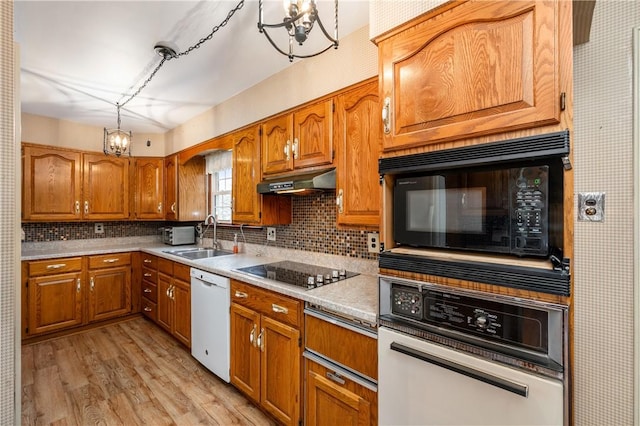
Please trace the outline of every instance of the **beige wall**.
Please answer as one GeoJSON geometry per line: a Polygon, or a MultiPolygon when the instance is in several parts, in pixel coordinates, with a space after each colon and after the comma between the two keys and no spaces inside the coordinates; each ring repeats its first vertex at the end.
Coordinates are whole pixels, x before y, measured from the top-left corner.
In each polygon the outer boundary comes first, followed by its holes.
{"type": "Polygon", "coordinates": [[[574,283],[574,354],[574,404],[576,425],[632,425],[634,421],[634,320],[634,232],[633,191],[634,187],[633,140],[632,27],[640,24],[640,4],[636,1],[615,1],[606,0],[596,2],[590,42],[574,48],[574,134],[571,141],[574,148],[575,191],[602,191],[606,193],[604,223],[575,222],[574,283]]]}

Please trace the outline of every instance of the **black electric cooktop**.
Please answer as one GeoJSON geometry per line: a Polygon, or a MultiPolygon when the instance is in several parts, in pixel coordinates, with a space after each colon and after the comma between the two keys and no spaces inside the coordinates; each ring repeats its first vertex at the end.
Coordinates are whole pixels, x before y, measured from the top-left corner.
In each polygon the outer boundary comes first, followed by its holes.
{"type": "Polygon", "coordinates": [[[281,261],[277,262],[247,267],[235,269],[238,271],[254,276],[273,280],[307,289],[311,289],[336,282],[359,275],[358,273],[351,272],[339,269],[335,269],[314,265],[289,261],[281,261]]]}

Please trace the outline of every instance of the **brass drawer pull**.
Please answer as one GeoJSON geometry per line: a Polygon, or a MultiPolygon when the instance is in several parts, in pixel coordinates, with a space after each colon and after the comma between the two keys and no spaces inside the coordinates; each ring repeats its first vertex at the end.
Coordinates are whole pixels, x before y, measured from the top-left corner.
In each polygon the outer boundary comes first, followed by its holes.
{"type": "Polygon", "coordinates": [[[143,276],[146,277],[150,277],[153,275],[150,273],[144,273],[143,276]]]}
{"type": "Polygon", "coordinates": [[[236,291],[235,292],[234,297],[241,298],[248,298],[248,294],[244,292],[236,291]]]}
{"type": "Polygon", "coordinates": [[[143,259],[143,263],[152,263],[152,260],[150,259],[143,259]]]}
{"type": "Polygon", "coordinates": [[[151,312],[153,309],[147,306],[146,306],[142,309],[146,312],[151,312]]]}
{"type": "Polygon", "coordinates": [[[67,266],[66,265],[65,263],[58,263],[60,264],[55,264],[47,265],[46,269],[59,269],[67,266]]]}
{"type": "Polygon", "coordinates": [[[288,309],[284,307],[280,306],[276,304],[272,304],[272,311],[278,313],[288,314],[288,309]]]}
{"type": "Polygon", "coordinates": [[[119,261],[119,258],[112,258],[110,259],[105,259],[104,258],[103,263],[114,263],[119,261]]]}
{"type": "Polygon", "coordinates": [[[151,293],[152,291],[152,290],[148,288],[144,288],[143,291],[145,293],[151,293]]]}

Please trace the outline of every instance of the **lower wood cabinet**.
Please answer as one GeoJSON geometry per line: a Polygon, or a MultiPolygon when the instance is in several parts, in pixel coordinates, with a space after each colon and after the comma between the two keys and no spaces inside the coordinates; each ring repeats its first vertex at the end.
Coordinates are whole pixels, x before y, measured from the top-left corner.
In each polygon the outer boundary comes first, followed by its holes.
{"type": "Polygon", "coordinates": [[[190,282],[190,267],[181,263],[161,258],[158,258],[157,308],[157,315],[155,319],[158,324],[182,343],[190,348],[191,344],[191,305],[190,282]]]}
{"type": "Polygon", "coordinates": [[[231,316],[230,320],[231,336],[231,383],[281,423],[287,425],[297,425],[301,420],[301,346],[302,302],[297,300],[237,281],[231,280],[231,316]]]}
{"type": "Polygon", "coordinates": [[[83,256],[23,262],[22,269],[22,309],[23,339],[40,335],[69,329],[125,315],[131,314],[131,253],[119,253],[113,255],[83,256]]]}

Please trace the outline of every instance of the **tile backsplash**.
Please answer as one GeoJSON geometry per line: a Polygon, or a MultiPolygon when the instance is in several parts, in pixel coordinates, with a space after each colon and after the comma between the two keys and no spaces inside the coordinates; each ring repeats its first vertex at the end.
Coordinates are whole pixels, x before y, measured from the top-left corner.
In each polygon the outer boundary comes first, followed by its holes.
{"type": "MultiPolygon", "coordinates": [[[[266,227],[236,226],[218,225],[217,235],[218,239],[232,241],[237,232],[239,241],[257,244],[268,244],[268,246],[320,253],[339,255],[372,260],[377,259],[377,254],[367,252],[367,230],[336,227],[336,214],[335,193],[328,192],[304,196],[294,196],[293,201],[293,218],[291,224],[276,227],[276,241],[266,241],[266,227]]],[[[169,225],[195,225],[196,222],[183,223],[165,222],[118,222],[104,222],[104,234],[94,233],[94,222],[54,222],[22,223],[26,242],[41,242],[106,238],[159,235],[161,227],[169,225]]],[[[207,231],[206,238],[213,238],[213,225],[207,231]]]]}

